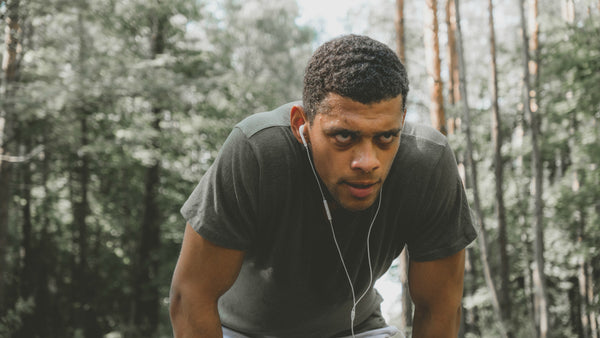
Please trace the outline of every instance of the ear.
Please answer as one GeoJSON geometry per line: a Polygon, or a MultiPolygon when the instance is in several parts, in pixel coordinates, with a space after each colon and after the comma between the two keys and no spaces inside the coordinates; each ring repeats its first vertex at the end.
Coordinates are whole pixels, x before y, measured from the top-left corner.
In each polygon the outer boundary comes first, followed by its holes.
{"type": "Polygon", "coordinates": [[[406,114],[407,112],[406,108],[405,108],[403,113],[402,116],[402,130],[404,127],[406,114]]]}
{"type": "Polygon", "coordinates": [[[306,117],[303,107],[299,105],[295,105],[291,108],[290,115],[290,126],[295,137],[300,144],[303,144],[300,134],[299,129],[301,125],[306,124],[304,131],[305,133],[305,138],[308,139],[306,132],[308,125],[308,120],[306,117]]]}

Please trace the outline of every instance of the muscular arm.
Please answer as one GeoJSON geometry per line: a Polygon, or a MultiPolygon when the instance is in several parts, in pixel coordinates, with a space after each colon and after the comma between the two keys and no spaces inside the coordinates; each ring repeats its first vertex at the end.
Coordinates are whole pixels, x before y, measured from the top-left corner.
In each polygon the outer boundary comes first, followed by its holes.
{"type": "Polygon", "coordinates": [[[221,325],[217,307],[217,303],[220,296],[229,289],[236,279],[240,270],[243,259],[244,253],[240,251],[220,247],[211,243],[195,232],[188,223],[185,230],[181,253],[175,269],[171,286],[170,299],[170,315],[175,337],[222,337],[221,325]]]}
{"type": "Polygon", "coordinates": [[[463,278],[465,254],[463,249],[454,255],[434,261],[422,262],[411,261],[409,271],[409,287],[411,296],[415,305],[415,310],[413,322],[413,337],[419,338],[426,337],[457,337],[460,323],[461,309],[461,302],[463,290],[463,278]]]}

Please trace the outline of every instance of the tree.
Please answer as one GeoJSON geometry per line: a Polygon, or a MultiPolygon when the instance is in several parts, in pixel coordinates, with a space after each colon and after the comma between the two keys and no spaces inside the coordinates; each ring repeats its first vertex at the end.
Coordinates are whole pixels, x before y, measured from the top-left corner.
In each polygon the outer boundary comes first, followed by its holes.
{"type": "MultiPolygon", "coordinates": [[[[76,135],[78,136],[72,156],[72,166],[70,170],[70,190],[72,205],[73,221],[74,245],[76,254],[73,262],[74,302],[75,306],[73,316],[76,327],[81,328],[86,337],[101,337],[102,333],[98,327],[95,319],[93,303],[89,300],[93,299],[94,288],[89,289],[89,282],[92,278],[90,271],[89,235],[90,229],[88,218],[90,211],[89,197],[91,172],[90,167],[90,155],[87,150],[91,141],[89,137],[91,132],[88,120],[94,115],[94,110],[87,100],[83,100],[73,107],[74,118],[77,123],[76,135]]],[[[83,90],[86,86],[89,56],[89,37],[85,28],[84,13],[88,9],[86,1],[80,1],[76,9],[76,22],[78,43],[75,64],[77,74],[74,80],[78,82],[80,90],[78,94],[82,97],[86,96],[83,90]]]]}
{"type": "Polygon", "coordinates": [[[486,283],[491,294],[492,302],[498,321],[501,337],[508,337],[508,331],[506,327],[505,319],[501,310],[496,286],[490,269],[488,244],[486,228],[481,206],[476,165],[473,159],[473,143],[471,133],[471,126],[470,107],[468,102],[465,64],[464,60],[460,16],[460,8],[459,1],[455,0],[456,11],[457,35],[457,44],[460,78],[461,98],[463,105],[464,130],[467,142],[466,149],[466,154],[467,164],[470,169],[470,185],[472,189],[474,206],[476,217],[481,229],[478,240],[485,279],[486,283]]]}
{"type": "Polygon", "coordinates": [[[493,7],[493,0],[489,0],[488,5],[490,37],[490,50],[491,60],[490,79],[492,95],[492,141],[494,148],[494,166],[495,188],[495,208],[498,227],[499,254],[500,266],[500,281],[499,296],[500,308],[503,313],[503,317],[506,323],[507,336],[512,336],[512,331],[509,323],[511,322],[511,307],[509,285],[509,266],[507,248],[507,227],[505,206],[504,199],[504,178],[503,169],[504,163],[502,153],[502,125],[498,99],[498,84],[496,62],[496,46],[493,7]]]}
{"type": "Polygon", "coordinates": [[[7,270],[6,259],[7,236],[9,224],[9,213],[12,189],[13,167],[11,160],[12,150],[17,148],[14,143],[16,118],[16,114],[12,100],[16,89],[15,83],[17,82],[20,63],[21,41],[21,32],[19,12],[20,0],[6,1],[6,24],[2,68],[3,74],[0,86],[0,198],[0,314],[6,305],[4,281],[7,279],[5,275],[7,270]]]}
{"type": "MultiPolygon", "coordinates": [[[[406,334],[409,334],[409,329],[412,325],[413,306],[409,291],[408,275],[409,259],[406,246],[398,259],[398,265],[399,277],[402,290],[401,299],[402,306],[401,325],[406,334]]],[[[406,66],[405,44],[404,25],[404,0],[396,0],[396,15],[395,20],[397,53],[402,63],[406,66]]]]}
{"type": "MultiPolygon", "coordinates": [[[[550,162],[551,177],[553,181],[548,193],[558,197],[555,202],[549,200],[546,208],[555,211],[552,220],[563,233],[567,243],[562,244],[573,243],[573,250],[563,250],[561,263],[568,272],[569,291],[568,302],[570,311],[568,323],[561,319],[565,317],[561,315],[555,317],[560,323],[555,324],[556,328],[570,329],[565,333],[580,337],[593,337],[598,334],[597,313],[592,301],[598,292],[597,280],[599,265],[592,248],[596,247],[598,226],[600,191],[596,182],[600,180],[597,170],[589,170],[597,167],[600,156],[597,145],[600,138],[597,129],[598,117],[593,115],[598,111],[600,95],[592,84],[600,81],[596,52],[599,48],[598,39],[598,24],[592,16],[577,22],[563,22],[557,20],[547,29],[552,33],[540,50],[540,59],[547,59],[545,66],[540,69],[540,106],[545,107],[546,129],[544,145],[553,150],[554,162],[550,162]]],[[[551,246],[548,251],[552,252],[551,246]]]]}
{"type": "Polygon", "coordinates": [[[546,287],[546,279],[544,271],[544,233],[543,226],[544,221],[543,208],[543,171],[540,147],[541,125],[537,112],[538,108],[535,98],[537,91],[536,86],[532,86],[531,77],[537,75],[537,60],[531,58],[531,53],[537,53],[537,2],[533,0],[530,12],[534,19],[532,23],[534,27],[532,42],[529,41],[527,21],[525,16],[524,1],[520,0],[519,5],[523,46],[523,105],[529,119],[532,150],[532,176],[534,181],[532,197],[534,204],[533,221],[535,230],[534,251],[534,272],[533,276],[535,307],[535,312],[537,321],[536,326],[538,330],[539,337],[544,338],[548,335],[549,326],[548,297],[546,287]]]}
{"type": "Polygon", "coordinates": [[[441,70],[439,52],[438,27],[437,14],[437,0],[426,0],[426,8],[424,12],[425,17],[424,30],[424,39],[427,68],[429,76],[430,100],[430,116],[433,127],[445,134],[447,133],[444,113],[443,94],[443,84],[441,78],[441,70]]]}
{"type": "Polygon", "coordinates": [[[404,0],[396,0],[396,13],[395,17],[396,41],[396,45],[397,53],[402,63],[406,65],[405,45],[404,22],[404,0]]]}
{"type": "Polygon", "coordinates": [[[454,0],[448,0],[446,3],[446,21],[448,41],[447,44],[448,70],[449,68],[448,85],[448,101],[451,105],[456,104],[460,101],[459,74],[458,65],[458,56],[456,50],[456,21],[455,8],[456,6],[454,0]]]}
{"type": "MultiPolygon", "coordinates": [[[[1,281],[7,296],[0,314],[0,336],[27,337],[103,336],[113,332],[126,336],[169,336],[171,331],[166,303],[172,269],[180,248],[184,222],[177,212],[216,154],[234,123],[252,112],[299,98],[302,70],[310,52],[313,31],[294,24],[297,11],[292,1],[275,3],[255,1],[252,6],[265,7],[264,18],[243,7],[251,2],[231,1],[232,7],[203,7],[204,2],[178,1],[169,2],[128,0],[118,1],[79,2],[74,6],[61,0],[21,2],[19,19],[26,18],[26,40],[17,34],[18,41],[27,41],[25,57],[17,56],[18,76],[2,97],[3,121],[10,122],[10,152],[1,154],[14,167],[7,204],[11,211],[1,249],[6,253],[1,281]],[[223,26],[220,19],[229,21],[232,26],[223,26]]],[[[4,18],[9,12],[3,1],[0,10],[4,18]]]]}
{"type": "MultiPolygon", "coordinates": [[[[159,250],[161,233],[160,229],[161,219],[161,208],[157,197],[159,192],[160,182],[160,157],[156,156],[146,170],[145,177],[143,214],[140,232],[140,243],[137,256],[137,267],[134,279],[134,323],[138,330],[140,337],[150,337],[155,336],[158,325],[159,309],[159,292],[156,279],[160,263],[158,254],[159,250]]],[[[163,8],[154,8],[149,14],[150,30],[150,59],[154,60],[165,52],[165,33],[168,17],[168,13],[163,8]]],[[[154,135],[151,139],[152,150],[156,155],[160,154],[159,136],[161,132],[160,124],[162,119],[164,102],[157,101],[152,103],[152,116],[151,125],[154,135]]]]}

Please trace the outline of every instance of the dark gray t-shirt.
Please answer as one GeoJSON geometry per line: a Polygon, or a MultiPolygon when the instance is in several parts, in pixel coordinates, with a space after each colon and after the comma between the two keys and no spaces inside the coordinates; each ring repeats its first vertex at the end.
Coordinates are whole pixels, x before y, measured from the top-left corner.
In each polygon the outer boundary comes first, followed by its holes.
{"type": "MultiPolygon", "coordinates": [[[[297,142],[290,129],[289,114],[292,103],[272,111],[253,115],[236,125],[216,159],[182,208],[182,215],[201,236],[219,246],[245,251],[245,259],[239,275],[232,288],[219,299],[219,312],[223,325],[246,334],[282,337],[328,337],[349,329],[352,304],[351,292],[333,240],[330,227],[325,216],[319,190],[302,145],[297,142]]],[[[381,207],[370,236],[370,247],[375,281],[385,272],[407,244],[411,260],[426,261],[446,257],[464,248],[476,237],[467,201],[452,151],[441,134],[429,127],[405,123],[400,147],[383,188],[381,207]]],[[[376,205],[358,213],[333,209],[333,222],[337,239],[357,295],[362,295],[369,283],[369,270],[366,243],[368,228],[375,211],[376,205]]],[[[372,286],[357,307],[355,324],[361,323],[377,310],[382,299],[372,286]]]]}

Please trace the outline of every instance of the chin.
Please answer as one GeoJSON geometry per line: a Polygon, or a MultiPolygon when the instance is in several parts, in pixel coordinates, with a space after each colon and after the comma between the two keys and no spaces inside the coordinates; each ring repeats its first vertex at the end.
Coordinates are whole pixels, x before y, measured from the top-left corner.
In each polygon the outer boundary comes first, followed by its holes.
{"type": "Polygon", "coordinates": [[[366,201],[353,201],[349,203],[339,203],[345,210],[356,212],[365,210],[372,206],[374,204],[375,200],[370,200],[366,201]]]}

